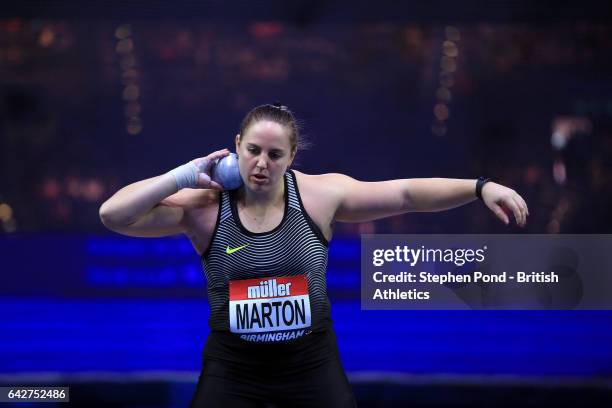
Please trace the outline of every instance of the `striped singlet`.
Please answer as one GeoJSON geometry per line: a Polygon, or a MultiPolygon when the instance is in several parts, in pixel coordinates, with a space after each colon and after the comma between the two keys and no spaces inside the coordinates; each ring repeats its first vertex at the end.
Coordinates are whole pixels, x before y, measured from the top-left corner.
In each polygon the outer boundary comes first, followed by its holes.
{"type": "Polygon", "coordinates": [[[242,224],[238,215],[235,190],[221,192],[218,217],[209,247],[202,257],[207,281],[211,332],[233,344],[286,344],[297,341],[312,333],[323,332],[331,326],[330,307],[326,287],[326,270],[328,255],[328,243],[320,230],[305,211],[300,197],[295,174],[290,170],[284,174],[285,192],[285,205],[283,218],[279,225],[271,231],[260,233],[249,232],[242,224]]]}

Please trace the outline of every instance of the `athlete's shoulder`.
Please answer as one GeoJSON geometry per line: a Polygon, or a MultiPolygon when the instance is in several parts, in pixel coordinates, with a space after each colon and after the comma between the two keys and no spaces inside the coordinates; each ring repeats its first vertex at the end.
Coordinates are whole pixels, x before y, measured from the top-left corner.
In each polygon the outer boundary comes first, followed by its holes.
{"type": "Polygon", "coordinates": [[[324,191],[329,191],[327,190],[336,191],[344,187],[355,181],[354,179],[344,174],[339,173],[309,174],[303,173],[296,170],[293,170],[296,176],[298,183],[308,185],[314,188],[318,188],[324,191]]]}
{"type": "Polygon", "coordinates": [[[308,174],[292,169],[295,174],[298,181],[303,180],[306,182],[320,183],[323,182],[331,183],[335,184],[342,183],[352,180],[349,176],[339,173],[310,174],[308,174]]]}
{"type": "Polygon", "coordinates": [[[293,170],[295,174],[300,190],[304,194],[314,194],[320,197],[331,197],[336,198],[343,193],[341,193],[346,185],[353,179],[341,173],[329,173],[312,175],[293,170]]]}

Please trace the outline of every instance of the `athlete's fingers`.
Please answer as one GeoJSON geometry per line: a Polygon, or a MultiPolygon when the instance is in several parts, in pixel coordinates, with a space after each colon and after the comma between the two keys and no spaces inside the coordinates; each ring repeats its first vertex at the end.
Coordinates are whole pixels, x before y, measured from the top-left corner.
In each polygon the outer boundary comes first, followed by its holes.
{"type": "Polygon", "coordinates": [[[223,187],[218,183],[211,179],[209,175],[205,173],[199,173],[198,176],[197,187],[201,188],[218,190],[221,191],[223,190],[223,187]]]}
{"type": "Polygon", "coordinates": [[[517,221],[517,225],[524,227],[526,223],[526,213],[518,197],[518,195],[516,195],[512,197],[512,199],[515,205],[520,216],[519,220],[517,221]]]}
{"type": "Polygon", "coordinates": [[[212,180],[211,179],[209,175],[205,173],[199,173],[198,175],[197,186],[201,188],[209,188],[210,185],[212,180]]]}
{"type": "Polygon", "coordinates": [[[513,214],[515,218],[517,225],[520,225],[522,217],[521,216],[520,210],[517,204],[511,196],[504,199],[503,203],[513,214]]]}
{"type": "Polygon", "coordinates": [[[509,224],[509,219],[507,215],[500,205],[496,204],[497,203],[492,203],[490,207],[490,208],[499,219],[507,225],[509,224]]]}
{"type": "Polygon", "coordinates": [[[209,186],[210,189],[218,190],[219,191],[223,191],[223,186],[213,180],[211,180],[209,186]]]}
{"type": "Polygon", "coordinates": [[[204,157],[196,158],[198,159],[193,160],[200,172],[208,173],[213,165],[218,159],[226,156],[230,154],[229,149],[223,149],[214,152],[204,157]]]}
{"type": "Polygon", "coordinates": [[[523,198],[523,197],[519,195],[519,197],[523,205],[526,212],[527,216],[529,216],[529,210],[526,202],[523,198]]]}
{"type": "Polygon", "coordinates": [[[517,199],[520,206],[524,214],[525,220],[525,224],[527,221],[527,219],[529,215],[529,211],[527,205],[525,201],[521,196],[517,194],[517,199]]]}
{"type": "Polygon", "coordinates": [[[526,202],[525,201],[520,195],[517,195],[517,198],[521,207],[523,211],[525,220],[525,224],[527,223],[527,219],[529,215],[529,213],[526,202]]]}
{"type": "Polygon", "coordinates": [[[219,150],[212,153],[205,157],[210,161],[214,161],[221,158],[226,156],[230,154],[230,152],[226,147],[225,149],[219,150]]]}

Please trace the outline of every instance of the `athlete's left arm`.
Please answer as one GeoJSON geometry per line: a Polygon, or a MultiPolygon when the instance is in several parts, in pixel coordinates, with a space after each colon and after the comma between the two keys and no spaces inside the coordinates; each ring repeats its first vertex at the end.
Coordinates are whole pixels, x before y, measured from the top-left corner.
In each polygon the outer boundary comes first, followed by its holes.
{"type": "MultiPolygon", "coordinates": [[[[402,179],[377,182],[362,182],[341,174],[328,174],[330,184],[338,193],[338,205],[334,219],[341,222],[361,222],[373,220],[409,212],[436,212],[455,208],[473,201],[477,199],[475,192],[476,180],[466,179],[431,178],[402,179]]],[[[492,182],[486,182],[481,191],[484,204],[502,221],[507,225],[510,221],[505,211],[511,212],[514,216],[518,225],[525,226],[528,213],[527,205],[522,197],[515,191],[502,185],[492,182]]]]}

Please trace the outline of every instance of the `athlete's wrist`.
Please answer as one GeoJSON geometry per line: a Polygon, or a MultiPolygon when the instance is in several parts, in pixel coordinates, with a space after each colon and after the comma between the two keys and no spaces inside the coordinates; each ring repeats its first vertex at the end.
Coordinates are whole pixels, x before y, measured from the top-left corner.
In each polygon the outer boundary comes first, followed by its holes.
{"type": "Polygon", "coordinates": [[[493,181],[489,178],[487,178],[483,176],[482,176],[477,179],[476,184],[475,190],[475,194],[478,199],[483,200],[482,195],[482,190],[484,185],[488,182],[493,181]]]}
{"type": "Polygon", "coordinates": [[[183,188],[193,188],[197,186],[197,179],[199,170],[196,164],[192,161],[191,161],[167,172],[175,179],[177,190],[181,190],[183,188]]]}

